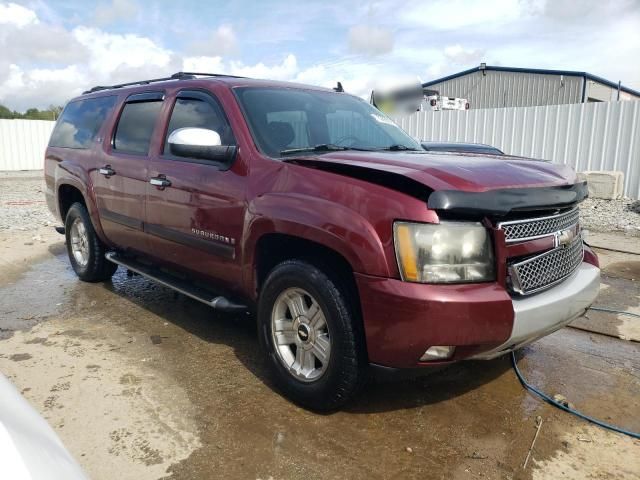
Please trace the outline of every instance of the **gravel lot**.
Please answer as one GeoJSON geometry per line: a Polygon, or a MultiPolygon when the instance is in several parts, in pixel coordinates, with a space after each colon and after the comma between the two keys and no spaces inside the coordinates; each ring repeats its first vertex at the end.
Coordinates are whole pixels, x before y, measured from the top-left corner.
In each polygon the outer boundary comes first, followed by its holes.
{"type": "MultiPolygon", "coordinates": [[[[54,225],[56,221],[47,208],[44,196],[44,183],[42,171],[36,172],[0,172],[0,230],[36,230],[41,227],[46,227],[54,225]]],[[[587,199],[582,205],[582,218],[584,226],[589,230],[601,232],[619,231],[631,236],[640,236],[640,214],[630,210],[634,200],[624,199],[612,201],[593,199],[587,199]]]]}
{"type": "Polygon", "coordinates": [[[590,230],[601,232],[619,231],[631,236],[640,236],[640,212],[640,202],[629,199],[612,200],[590,199],[586,199],[581,206],[581,216],[584,227],[590,230]],[[633,205],[636,210],[631,209],[633,205]]]}
{"type": "Polygon", "coordinates": [[[44,195],[43,171],[29,172],[0,172],[0,230],[16,231],[37,230],[43,227],[48,227],[55,224],[55,219],[47,207],[44,195]]]}

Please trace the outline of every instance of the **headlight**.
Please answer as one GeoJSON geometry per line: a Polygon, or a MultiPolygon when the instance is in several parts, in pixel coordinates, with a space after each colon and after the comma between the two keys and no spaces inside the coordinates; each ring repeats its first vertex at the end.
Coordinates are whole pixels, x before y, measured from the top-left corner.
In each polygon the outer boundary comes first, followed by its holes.
{"type": "Polygon", "coordinates": [[[495,277],[492,245],[486,228],[479,223],[465,222],[443,222],[439,224],[426,224],[402,222],[395,222],[394,227],[394,240],[397,259],[402,279],[406,281],[425,283],[464,283],[492,281],[495,277]]]}

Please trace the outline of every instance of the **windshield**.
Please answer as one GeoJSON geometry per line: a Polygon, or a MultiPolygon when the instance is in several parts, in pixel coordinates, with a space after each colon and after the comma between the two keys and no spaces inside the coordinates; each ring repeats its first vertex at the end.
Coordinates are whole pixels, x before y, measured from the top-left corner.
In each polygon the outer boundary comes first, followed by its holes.
{"type": "Polygon", "coordinates": [[[422,150],[421,145],[398,127],[392,120],[362,99],[343,93],[285,88],[275,88],[243,87],[236,89],[237,96],[246,116],[255,142],[262,152],[273,157],[279,157],[298,152],[323,152],[346,149],[363,150],[422,150]]]}

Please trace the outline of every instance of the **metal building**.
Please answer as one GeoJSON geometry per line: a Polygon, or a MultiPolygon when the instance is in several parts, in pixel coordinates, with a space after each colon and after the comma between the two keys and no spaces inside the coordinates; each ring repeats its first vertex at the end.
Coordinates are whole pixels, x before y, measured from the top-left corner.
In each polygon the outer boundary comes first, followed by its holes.
{"type": "Polygon", "coordinates": [[[469,101],[471,109],[488,108],[537,106],[623,100],[640,100],[640,92],[585,72],[502,67],[482,65],[423,84],[423,88],[437,91],[443,96],[464,98],[469,101]]]}

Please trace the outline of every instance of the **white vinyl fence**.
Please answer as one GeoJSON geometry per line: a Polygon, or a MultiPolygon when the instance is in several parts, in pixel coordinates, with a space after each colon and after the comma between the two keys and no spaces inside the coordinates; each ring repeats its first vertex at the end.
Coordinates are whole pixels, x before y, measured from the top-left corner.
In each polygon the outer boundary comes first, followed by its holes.
{"type": "Polygon", "coordinates": [[[45,150],[55,122],[39,120],[0,119],[0,171],[33,170],[39,170],[43,168],[45,150]]]}
{"type": "Polygon", "coordinates": [[[549,106],[484,109],[464,111],[425,111],[403,116],[396,116],[395,120],[403,129],[419,140],[476,142],[496,146],[508,154],[549,160],[555,163],[568,164],[578,171],[601,170],[616,170],[624,172],[624,195],[633,198],[640,198],[640,101],[623,101],[549,106]]]}

